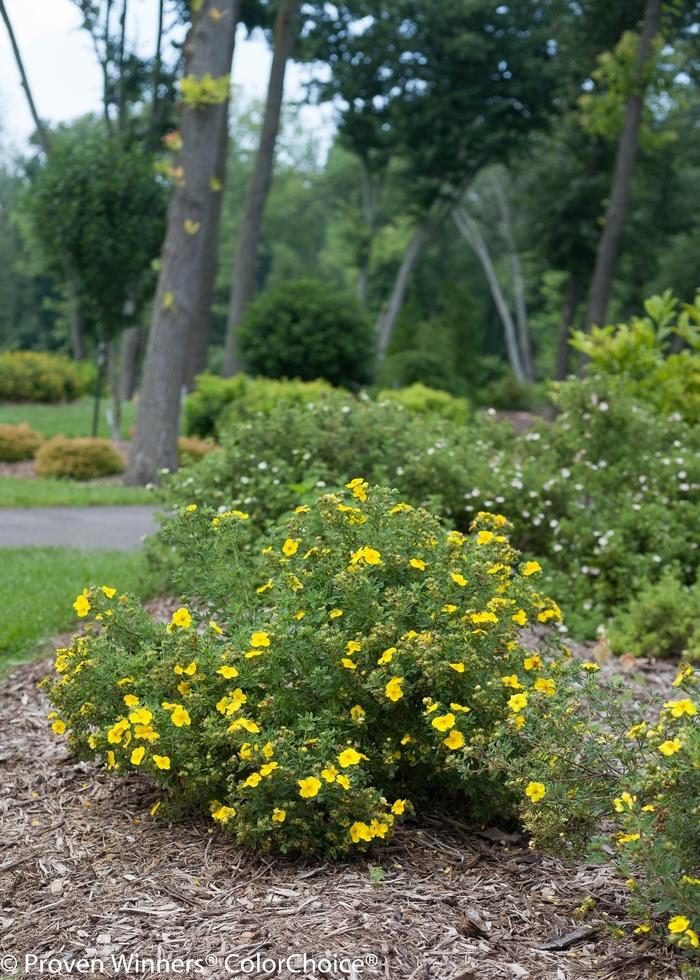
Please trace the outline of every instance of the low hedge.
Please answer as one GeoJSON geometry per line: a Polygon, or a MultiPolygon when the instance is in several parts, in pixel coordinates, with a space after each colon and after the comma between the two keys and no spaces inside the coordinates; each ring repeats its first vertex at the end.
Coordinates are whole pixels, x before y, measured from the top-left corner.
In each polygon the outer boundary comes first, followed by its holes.
{"type": "Polygon", "coordinates": [[[75,400],[83,394],[84,386],[82,374],[66,355],[31,351],[7,351],[0,353],[0,401],[50,403],[75,400]]]}
{"type": "Polygon", "coordinates": [[[41,447],[36,456],[36,471],[39,476],[87,480],[119,473],[124,469],[123,459],[109,440],[97,438],[68,438],[61,436],[56,436],[41,447]]]}
{"type": "Polygon", "coordinates": [[[26,423],[16,425],[8,424],[0,424],[0,462],[13,462],[31,459],[44,441],[42,434],[33,429],[26,423]]]}

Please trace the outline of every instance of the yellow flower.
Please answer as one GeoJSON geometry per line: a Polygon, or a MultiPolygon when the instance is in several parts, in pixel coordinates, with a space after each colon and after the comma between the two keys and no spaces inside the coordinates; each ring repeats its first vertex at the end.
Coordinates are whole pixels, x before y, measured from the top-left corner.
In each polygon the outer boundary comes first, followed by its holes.
{"type": "Polygon", "coordinates": [[[368,565],[377,565],[381,563],[381,555],[379,551],[367,546],[363,546],[351,554],[350,565],[356,565],[363,562],[368,565]]]}
{"type": "Polygon", "coordinates": [[[252,734],[259,733],[260,729],[256,722],[246,718],[237,718],[228,727],[229,732],[235,731],[241,728],[252,734]]]}
{"type": "Polygon", "coordinates": [[[109,749],[106,753],[106,760],[108,769],[112,770],[118,768],[118,764],[116,762],[115,752],[109,749]]]}
{"type": "Polygon", "coordinates": [[[343,611],[337,608],[333,608],[329,613],[329,619],[335,619],[340,617],[343,615],[343,611]]]}
{"type": "Polygon", "coordinates": [[[535,682],[534,689],[547,695],[551,696],[556,693],[556,686],[554,680],[550,678],[538,678],[535,682]]]}
{"type": "Polygon", "coordinates": [[[243,784],[244,787],[249,787],[253,788],[257,787],[262,780],[262,776],[259,772],[255,772],[250,775],[246,779],[243,784]]]}
{"type": "Polygon", "coordinates": [[[380,665],[390,663],[393,657],[397,651],[397,647],[390,647],[383,652],[377,662],[379,666],[380,665]]]}
{"type": "Polygon", "coordinates": [[[121,719],[113,725],[107,732],[107,739],[110,744],[119,744],[122,740],[124,733],[129,727],[129,722],[125,719],[121,719]]]}
{"type": "Polygon", "coordinates": [[[300,620],[305,616],[305,611],[303,610],[298,610],[294,615],[295,620],[299,621],[300,620]]]}
{"type": "Polygon", "coordinates": [[[619,834],[617,838],[619,843],[622,844],[633,842],[639,840],[641,835],[638,833],[633,833],[631,834],[619,834]]]}
{"type": "Polygon", "coordinates": [[[528,577],[541,571],[542,569],[540,564],[536,561],[527,561],[522,568],[522,572],[523,576],[528,577]]]}
{"type": "Polygon", "coordinates": [[[454,728],[442,742],[449,748],[455,750],[463,747],[465,743],[464,735],[454,728]]]}
{"type": "Polygon", "coordinates": [[[688,928],[684,934],[690,942],[691,947],[696,948],[700,945],[700,939],[695,931],[689,928],[688,928]]]}
{"type": "Polygon", "coordinates": [[[131,754],[130,759],[131,764],[138,766],[143,759],[145,752],[145,748],[141,746],[134,749],[131,754]]]}
{"type": "Polygon", "coordinates": [[[477,532],[477,545],[484,545],[489,544],[493,540],[494,536],[493,532],[484,530],[477,532]]]}
{"type": "Polygon", "coordinates": [[[196,662],[192,660],[187,666],[183,667],[180,665],[175,665],[174,670],[175,674],[180,675],[192,676],[196,673],[197,666],[196,662]]]}
{"type": "Polygon", "coordinates": [[[353,640],[349,640],[347,643],[346,648],[348,655],[352,655],[357,652],[359,652],[361,648],[361,644],[357,641],[353,640]]]}
{"type": "Polygon", "coordinates": [[[357,669],[357,664],[345,656],[341,661],[342,666],[349,670],[353,670],[357,669]]]}
{"type": "Polygon", "coordinates": [[[403,678],[394,675],[385,686],[385,693],[386,697],[395,702],[404,696],[404,693],[402,688],[403,678]]]}
{"type": "Polygon", "coordinates": [[[621,813],[625,812],[625,807],[631,810],[633,807],[637,799],[636,795],[634,796],[625,790],[619,797],[614,799],[614,808],[616,812],[621,813]]]}
{"type": "Polygon", "coordinates": [[[521,626],[526,625],[527,621],[527,615],[525,611],[521,608],[511,617],[514,622],[521,626]]]}
{"type": "Polygon", "coordinates": [[[273,822],[281,823],[285,821],[286,817],[286,811],[277,807],[273,809],[272,817],[271,818],[273,822]]]}
{"type": "Polygon", "coordinates": [[[599,664],[594,661],[584,661],[581,665],[582,669],[592,672],[597,672],[595,671],[601,670],[599,664]]]}
{"type": "Polygon", "coordinates": [[[684,933],[690,926],[690,921],[684,916],[680,915],[676,915],[669,920],[667,927],[669,932],[675,934],[684,933]]]}
{"type": "Polygon", "coordinates": [[[229,806],[222,805],[214,809],[211,814],[213,819],[223,824],[227,823],[230,819],[236,815],[236,808],[229,806]]]}
{"type": "Polygon", "coordinates": [[[256,588],[256,594],[263,594],[271,590],[273,586],[273,580],[268,578],[267,582],[256,588]]]}
{"type": "Polygon", "coordinates": [[[528,702],[528,696],[526,692],[522,692],[511,696],[508,701],[508,705],[512,711],[517,713],[525,708],[528,702]]]}
{"type": "Polygon", "coordinates": [[[339,765],[343,768],[347,768],[358,764],[363,760],[367,760],[367,756],[358,752],[353,747],[348,747],[339,754],[338,759],[339,765]]]}
{"type": "Polygon", "coordinates": [[[61,735],[65,733],[67,727],[64,721],[57,719],[53,721],[52,726],[51,726],[54,733],[58,735],[61,735]]]}
{"type": "Polygon", "coordinates": [[[465,667],[464,663],[458,662],[453,663],[449,663],[449,667],[455,671],[459,673],[465,673],[465,667]]]}
{"type": "Polygon", "coordinates": [[[157,767],[162,770],[169,770],[171,765],[170,758],[167,756],[156,755],[154,754],[152,758],[157,767]]]}
{"type": "Polygon", "coordinates": [[[180,705],[176,705],[171,715],[171,722],[177,727],[189,726],[191,722],[190,716],[186,708],[180,705]]]}
{"type": "Polygon", "coordinates": [[[467,706],[464,706],[456,702],[450,702],[450,708],[454,711],[466,713],[470,712],[471,708],[467,706]]]}
{"type": "Polygon", "coordinates": [[[532,803],[537,803],[543,799],[546,793],[546,788],[543,783],[535,781],[530,781],[525,789],[525,793],[532,803]]]}
{"type": "Polygon", "coordinates": [[[488,623],[498,623],[498,617],[492,612],[484,611],[477,613],[470,614],[470,618],[473,623],[477,625],[488,623]]]}
{"type": "Polygon", "coordinates": [[[349,832],[351,839],[354,843],[359,843],[361,840],[369,842],[372,840],[372,833],[370,828],[367,824],[358,821],[352,824],[349,830],[349,832]]]}
{"type": "Polygon", "coordinates": [[[693,669],[690,665],[686,665],[679,671],[676,677],[672,683],[673,687],[679,686],[686,679],[693,674],[693,669]]]}
{"type": "Polygon", "coordinates": [[[337,769],[333,765],[325,768],[321,771],[321,775],[328,783],[332,783],[336,780],[338,773],[337,769]]]}
{"type": "Polygon", "coordinates": [[[351,708],[350,712],[352,720],[359,724],[365,720],[366,714],[365,710],[359,705],[357,704],[351,708]]]}
{"type": "Polygon", "coordinates": [[[677,738],[664,741],[658,747],[659,751],[665,756],[670,756],[681,750],[684,744],[677,738]]]}
{"type": "Polygon", "coordinates": [[[148,708],[140,708],[129,714],[129,720],[132,724],[147,725],[153,720],[153,714],[148,708]]]}
{"type": "Polygon", "coordinates": [[[522,684],[521,684],[517,675],[513,674],[501,677],[501,681],[503,685],[514,690],[518,690],[522,688],[522,684]]]}
{"type": "Polygon", "coordinates": [[[454,727],[456,719],[454,714],[450,713],[446,713],[446,714],[434,717],[431,722],[432,726],[439,731],[444,732],[454,727]]]}
{"type": "Polygon", "coordinates": [[[217,624],[215,620],[209,620],[209,626],[213,632],[219,635],[223,634],[222,628],[217,624]]]}
{"type": "Polygon", "coordinates": [[[298,550],[300,541],[297,539],[293,539],[287,538],[282,547],[282,550],[285,555],[289,557],[295,555],[298,550]]]}
{"type": "Polygon", "coordinates": [[[270,644],[270,639],[268,633],[264,631],[258,631],[252,633],[250,640],[250,645],[254,648],[268,647],[270,644]]]}
{"type": "Polygon", "coordinates": [[[409,565],[413,568],[421,571],[426,569],[427,565],[425,561],[421,559],[415,557],[410,559],[409,565]]]}
{"type": "Polygon", "coordinates": [[[639,926],[633,930],[635,934],[645,934],[651,931],[651,925],[644,923],[639,926]]]}
{"type": "Polygon", "coordinates": [[[172,614],[172,625],[182,628],[187,628],[191,626],[192,622],[192,617],[188,610],[184,607],[181,607],[172,614]]]}
{"type": "Polygon", "coordinates": [[[279,762],[274,761],[263,764],[259,770],[262,777],[267,777],[271,775],[273,771],[279,768],[279,762]]]}
{"type": "Polygon", "coordinates": [[[222,676],[226,679],[231,679],[237,677],[239,674],[238,670],[233,666],[229,665],[224,665],[217,669],[216,673],[222,676]]]}
{"type": "Polygon", "coordinates": [[[684,715],[693,716],[697,714],[697,707],[692,700],[687,698],[679,700],[670,700],[664,703],[664,708],[669,709],[671,716],[678,719],[684,715]]]}
{"type": "Polygon", "coordinates": [[[137,706],[139,702],[139,698],[132,694],[128,694],[123,697],[124,702],[127,706],[132,707],[137,706]]]}
{"type": "Polygon", "coordinates": [[[405,502],[401,502],[390,509],[389,514],[393,515],[413,510],[413,506],[405,502]]]}
{"type": "Polygon", "coordinates": [[[379,821],[374,817],[371,822],[370,829],[373,838],[375,837],[384,838],[389,829],[389,824],[379,821]]]}
{"type": "Polygon", "coordinates": [[[74,600],[73,607],[79,617],[85,617],[91,608],[90,603],[86,595],[81,594],[74,600]]]}
{"type": "Polygon", "coordinates": [[[403,799],[399,799],[394,802],[391,808],[391,813],[398,815],[402,815],[405,811],[407,800],[403,799]]]}
{"type": "Polygon", "coordinates": [[[343,788],[346,790],[350,790],[350,781],[346,774],[339,774],[336,778],[336,782],[343,788]]]}
{"type": "Polygon", "coordinates": [[[117,591],[115,588],[107,587],[109,586],[101,586],[101,590],[105,596],[109,599],[113,598],[117,591]]]}
{"type": "Polygon", "coordinates": [[[303,798],[311,798],[316,796],[322,786],[321,782],[317,777],[311,776],[297,781],[300,788],[300,796],[303,798]]]}
{"type": "Polygon", "coordinates": [[[451,572],[450,576],[453,582],[462,588],[468,584],[468,580],[460,573],[456,572],[451,572]]]}
{"type": "Polygon", "coordinates": [[[528,671],[533,670],[539,669],[542,667],[542,663],[541,659],[538,654],[533,654],[533,655],[524,659],[523,663],[524,669],[528,671]]]}
{"type": "Polygon", "coordinates": [[[263,747],[262,751],[264,758],[271,759],[274,753],[274,747],[271,742],[267,742],[263,747]]]}
{"type": "Polygon", "coordinates": [[[448,614],[452,614],[456,612],[458,608],[456,605],[449,603],[442,607],[441,611],[448,614]]]}

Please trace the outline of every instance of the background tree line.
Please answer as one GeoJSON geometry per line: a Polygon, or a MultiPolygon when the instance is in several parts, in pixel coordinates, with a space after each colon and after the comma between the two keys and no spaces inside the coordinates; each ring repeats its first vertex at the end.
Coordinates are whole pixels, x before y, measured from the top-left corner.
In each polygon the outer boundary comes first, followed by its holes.
{"type": "Polygon", "coordinates": [[[161,467],[173,468],[181,391],[208,365],[229,375],[240,369],[239,326],[253,296],[308,275],[353,295],[376,326],[378,376],[384,384],[424,382],[471,398],[525,405],[533,383],[569,371],[569,330],[629,315],[650,292],[670,288],[689,301],[700,283],[700,224],[693,203],[700,162],[697,2],[628,0],[612,5],[596,0],[516,0],[501,5],[483,0],[357,0],[334,4],[288,0],[159,0],[157,41],[150,57],[140,56],[127,32],[128,0],[77,0],[103,74],[103,112],[51,131],[36,112],[36,152],[4,162],[0,176],[0,327],[3,346],[71,349],[75,356],[96,355],[110,375],[112,396],[131,396],[141,371],[141,398],[129,476],[136,482],[154,478],[161,467]],[[229,86],[236,31],[263,30],[273,51],[266,98],[259,104],[229,86]],[[311,67],[306,102],[333,105],[337,127],[322,134],[304,127],[296,104],[283,105],[285,69],[291,58],[311,67]]]}

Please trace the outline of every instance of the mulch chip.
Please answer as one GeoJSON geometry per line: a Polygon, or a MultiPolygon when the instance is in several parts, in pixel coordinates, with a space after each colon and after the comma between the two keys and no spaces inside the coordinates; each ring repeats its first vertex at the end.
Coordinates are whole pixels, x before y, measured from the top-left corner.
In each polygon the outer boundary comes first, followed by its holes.
{"type": "Polygon", "coordinates": [[[0,952],[18,958],[21,977],[25,954],[69,960],[87,957],[101,961],[90,974],[171,977],[176,958],[195,960],[179,974],[206,977],[364,977],[391,980],[493,980],[499,978],[634,980],[680,978],[680,962],[671,950],[631,935],[632,923],[626,920],[623,886],[611,867],[566,863],[530,850],[521,836],[467,825],[461,813],[427,815],[400,830],[388,846],[353,863],[335,864],[252,855],[199,817],[169,825],[148,812],[159,797],[158,786],[139,774],[116,778],[67,754],[64,741],[52,734],[46,719],[48,704],[36,685],[52,666],[46,661],[21,666],[0,688],[0,952]],[[593,911],[578,919],[575,910],[592,897],[593,911]],[[613,924],[627,929],[623,939],[612,936],[613,924]],[[307,973],[302,959],[284,962],[291,954],[307,955],[307,973]]]}

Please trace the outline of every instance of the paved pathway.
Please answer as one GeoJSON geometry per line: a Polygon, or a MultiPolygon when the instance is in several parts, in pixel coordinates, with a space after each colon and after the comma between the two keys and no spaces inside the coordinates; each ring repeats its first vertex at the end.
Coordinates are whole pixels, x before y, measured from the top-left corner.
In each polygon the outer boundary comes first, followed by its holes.
{"type": "Polygon", "coordinates": [[[134,550],[139,547],[144,536],[156,530],[158,525],[154,518],[158,508],[150,506],[93,506],[80,508],[61,507],[47,508],[0,509],[0,547],[43,546],[72,547],[85,550],[104,549],[134,550]]]}

